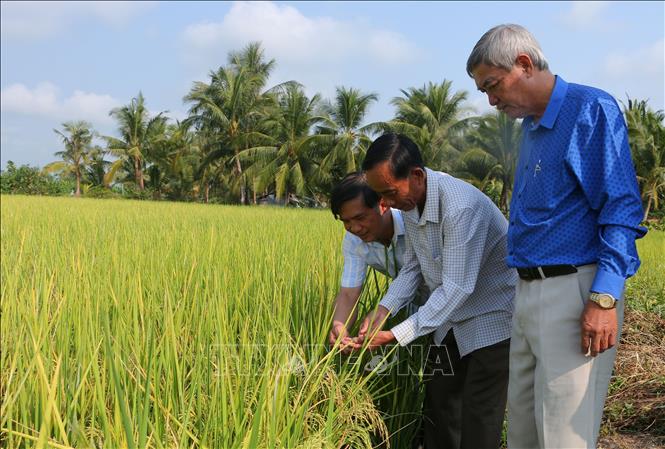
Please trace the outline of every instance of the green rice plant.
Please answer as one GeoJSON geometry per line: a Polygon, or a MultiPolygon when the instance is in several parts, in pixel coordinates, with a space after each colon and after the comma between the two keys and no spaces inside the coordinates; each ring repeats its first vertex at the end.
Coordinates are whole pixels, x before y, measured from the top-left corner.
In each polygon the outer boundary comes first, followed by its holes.
{"type": "Polygon", "coordinates": [[[325,344],[341,267],[340,244],[343,230],[325,212],[263,208],[247,208],[107,200],[103,201],[2,196],[2,205],[2,330],[0,362],[1,406],[0,445],[4,447],[228,447],[371,447],[375,438],[386,439],[389,431],[374,405],[368,384],[373,375],[362,376],[354,364],[340,364],[336,355],[325,344]]]}
{"type": "MultiPolygon", "coordinates": [[[[0,369],[0,447],[255,448],[408,447],[418,425],[422,386],[417,355],[395,346],[383,354],[386,363],[397,353],[398,364],[412,364],[413,376],[400,376],[396,370],[366,369],[375,355],[366,351],[348,358],[325,345],[342,266],[341,247],[343,228],[325,211],[109,200],[1,196],[0,369]]],[[[628,299],[648,309],[662,310],[663,235],[652,232],[639,243],[643,264],[637,276],[628,283],[628,299]]],[[[376,306],[388,281],[371,275],[362,300],[360,314],[376,306]]]]}

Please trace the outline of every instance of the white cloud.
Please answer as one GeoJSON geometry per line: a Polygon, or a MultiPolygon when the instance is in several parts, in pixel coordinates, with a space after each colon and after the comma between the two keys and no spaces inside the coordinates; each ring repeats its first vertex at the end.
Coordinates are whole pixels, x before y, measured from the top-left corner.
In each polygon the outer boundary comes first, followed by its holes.
{"type": "Polygon", "coordinates": [[[240,50],[249,42],[260,41],[268,57],[276,59],[279,65],[274,76],[280,80],[297,79],[309,87],[323,92],[339,80],[341,74],[347,74],[349,70],[366,70],[412,63],[422,58],[422,51],[403,35],[388,30],[378,29],[366,23],[336,20],[328,17],[308,17],[292,6],[276,4],[271,2],[235,2],[221,21],[200,23],[188,26],[183,33],[184,52],[188,63],[196,67],[197,72],[217,67],[226,62],[227,53],[231,50],[240,50]]]}
{"type": "Polygon", "coordinates": [[[15,2],[3,1],[1,5],[1,25],[3,38],[26,39],[38,39],[51,37],[71,27],[78,22],[92,20],[97,20],[104,24],[116,27],[123,26],[138,15],[154,7],[156,3],[141,2],[109,1],[57,2],[53,1],[43,2],[15,2]]]}
{"type": "Polygon", "coordinates": [[[574,1],[572,4],[572,9],[566,14],[563,17],[563,21],[574,28],[586,28],[598,25],[598,20],[602,14],[603,10],[608,6],[608,2],[602,1],[574,1]]]}
{"type": "Polygon", "coordinates": [[[606,59],[605,64],[605,68],[608,74],[612,77],[623,77],[627,75],[636,75],[659,76],[661,90],[663,79],[663,72],[665,64],[664,56],[665,50],[664,40],[661,39],[653,44],[627,52],[612,52],[606,59]]]}
{"type": "Polygon", "coordinates": [[[29,116],[46,117],[62,121],[75,120],[84,120],[95,123],[108,124],[112,122],[112,118],[108,115],[110,110],[120,105],[120,102],[109,95],[84,92],[77,89],[70,97],[60,98],[59,89],[53,84],[49,82],[42,82],[32,89],[20,83],[10,85],[2,90],[0,104],[3,112],[16,113],[29,116]]]}
{"type": "Polygon", "coordinates": [[[616,98],[625,100],[626,95],[638,99],[648,99],[651,106],[656,109],[663,109],[665,104],[665,86],[663,81],[665,77],[665,41],[661,39],[650,44],[627,51],[610,53],[599,68],[599,72],[595,75],[603,84],[609,92],[613,94],[616,98]]]}

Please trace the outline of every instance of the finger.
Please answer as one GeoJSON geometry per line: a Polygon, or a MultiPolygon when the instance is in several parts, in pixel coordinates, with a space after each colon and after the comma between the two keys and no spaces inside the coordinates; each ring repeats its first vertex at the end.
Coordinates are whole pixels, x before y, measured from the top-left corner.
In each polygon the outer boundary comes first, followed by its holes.
{"type": "Polygon", "coordinates": [[[362,323],[359,330],[359,336],[364,336],[367,332],[369,326],[369,322],[368,318],[365,318],[362,323]]]}
{"type": "Polygon", "coordinates": [[[362,348],[362,345],[357,342],[356,339],[351,339],[351,340],[345,347],[348,352],[348,353],[358,350],[362,348]]]}
{"type": "Polygon", "coordinates": [[[616,345],[616,336],[614,333],[610,333],[608,337],[608,350],[616,345]]]}
{"type": "Polygon", "coordinates": [[[602,336],[598,334],[597,334],[592,337],[591,344],[591,355],[592,357],[596,357],[600,352],[600,351],[602,336]]]}
{"type": "Polygon", "coordinates": [[[341,345],[346,346],[347,346],[354,343],[353,339],[347,336],[348,337],[344,337],[341,341],[341,345]]]}
{"type": "Polygon", "coordinates": [[[584,332],[582,333],[581,344],[581,352],[586,356],[590,356],[591,342],[592,336],[588,333],[584,332]]]}
{"type": "Polygon", "coordinates": [[[609,349],[609,334],[608,334],[604,332],[603,334],[599,336],[600,344],[599,353],[602,353],[609,349]]]}

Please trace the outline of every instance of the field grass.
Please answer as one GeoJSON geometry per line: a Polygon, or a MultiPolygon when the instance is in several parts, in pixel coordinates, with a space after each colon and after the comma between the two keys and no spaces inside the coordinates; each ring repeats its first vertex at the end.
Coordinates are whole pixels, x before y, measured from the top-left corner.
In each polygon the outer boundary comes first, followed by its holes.
{"type": "MultiPolygon", "coordinates": [[[[385,388],[389,383],[366,370],[368,354],[358,359],[343,359],[324,346],[343,259],[339,251],[343,230],[327,211],[82,199],[2,196],[1,263],[0,447],[209,447],[213,448],[288,447],[316,448],[373,447],[414,418],[389,413],[417,407],[416,390],[385,388]],[[382,394],[381,414],[373,402],[379,389],[382,394]]],[[[644,263],[639,275],[629,283],[628,296],[639,310],[663,312],[663,234],[653,233],[639,243],[644,263]]],[[[385,284],[381,278],[364,294],[365,307],[370,307],[385,284]]],[[[391,437],[392,447],[406,447],[408,438],[397,438],[391,437]]]]}
{"type": "Polygon", "coordinates": [[[636,275],[627,282],[625,295],[627,300],[627,305],[634,310],[655,313],[665,318],[665,231],[650,230],[646,237],[637,241],[638,252],[642,263],[636,275]]]}

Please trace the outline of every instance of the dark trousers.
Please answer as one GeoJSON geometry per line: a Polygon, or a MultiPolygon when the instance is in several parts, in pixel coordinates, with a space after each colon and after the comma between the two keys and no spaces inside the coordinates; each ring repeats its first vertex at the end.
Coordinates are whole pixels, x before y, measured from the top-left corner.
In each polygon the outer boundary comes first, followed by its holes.
{"type": "Polygon", "coordinates": [[[448,332],[440,347],[432,344],[429,349],[428,362],[425,379],[424,432],[424,449],[496,449],[500,447],[502,428],[506,406],[509,358],[509,339],[490,346],[479,349],[461,358],[452,330],[448,332]]]}

